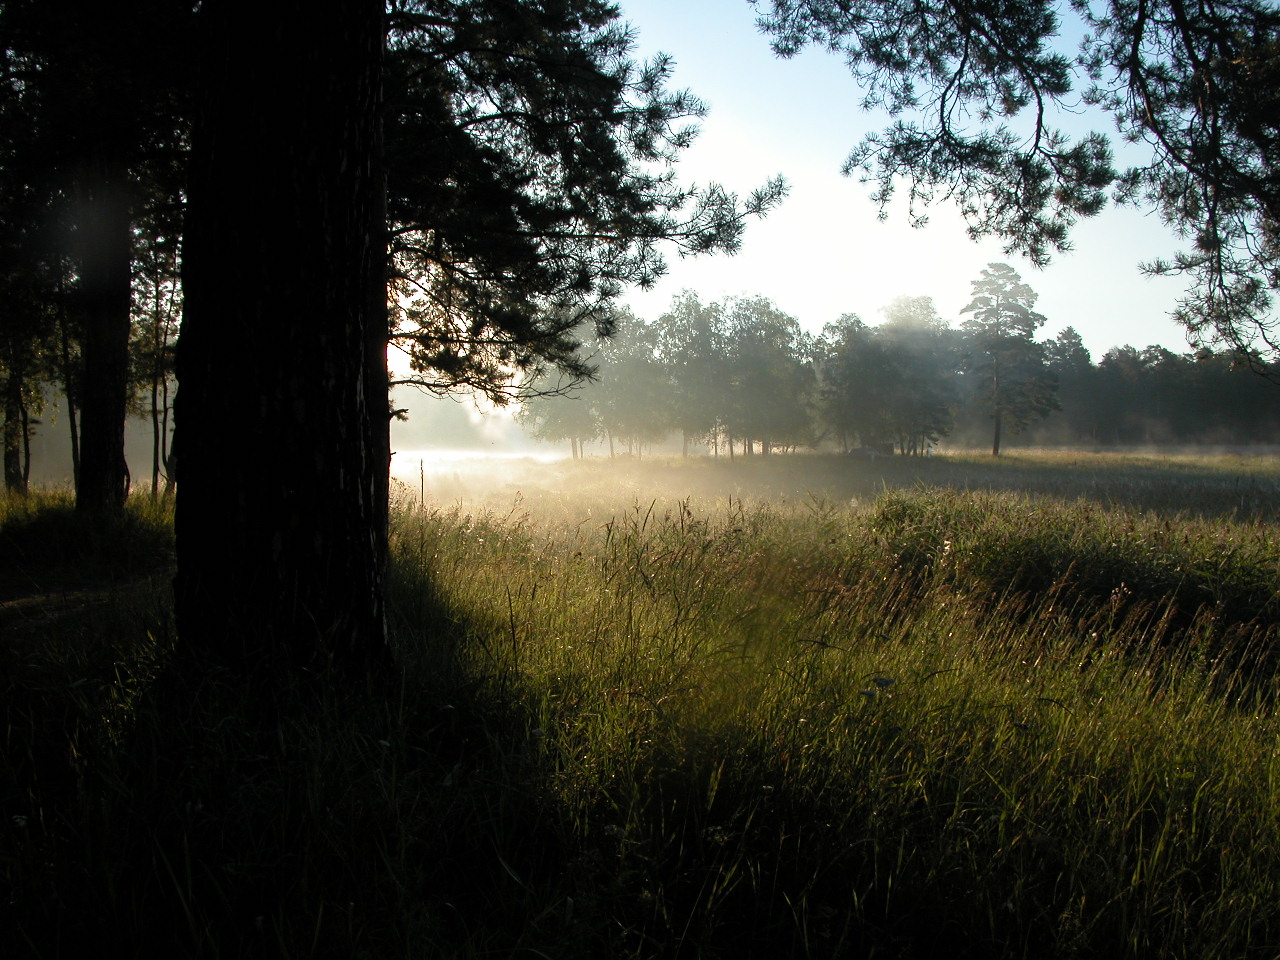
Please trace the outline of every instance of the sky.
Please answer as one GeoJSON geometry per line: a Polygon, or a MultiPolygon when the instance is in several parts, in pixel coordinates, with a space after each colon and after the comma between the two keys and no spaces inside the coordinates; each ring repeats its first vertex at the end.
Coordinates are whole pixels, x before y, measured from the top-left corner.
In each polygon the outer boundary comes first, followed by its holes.
{"type": "MultiPolygon", "coordinates": [[[[870,186],[839,174],[845,158],[863,135],[882,126],[884,119],[859,110],[859,90],[839,57],[813,48],[790,60],[776,58],[755,26],[756,13],[746,0],[619,0],[623,16],[636,31],[638,57],[647,58],[662,50],[677,62],[671,86],[692,91],[710,107],[699,138],[678,163],[683,180],[700,184],[715,181],[743,196],[778,173],[790,182],[790,197],[764,220],[749,224],[741,251],[734,256],[668,258],[669,273],[652,291],[632,291],[623,299],[643,318],[654,320],[683,288],[694,289],[705,301],[740,295],[764,295],[814,332],[848,312],[874,325],[884,319],[880,310],[898,296],[932,296],[941,317],[957,323],[983,268],[991,262],[1009,262],[1040,296],[1036,308],[1047,317],[1042,338],[1074,325],[1097,362],[1112,346],[1161,344],[1178,353],[1188,350],[1185,331],[1168,317],[1185,285],[1179,278],[1151,278],[1140,274],[1138,263],[1179,250],[1179,242],[1155,215],[1131,209],[1111,210],[1075,226],[1072,250],[1041,271],[1020,257],[1005,254],[998,238],[972,243],[955,208],[941,205],[929,209],[930,225],[920,230],[908,225],[905,202],[892,205],[887,223],[879,221],[870,186]]],[[[1097,127],[1110,133],[1109,119],[1099,118],[1097,127]]]]}

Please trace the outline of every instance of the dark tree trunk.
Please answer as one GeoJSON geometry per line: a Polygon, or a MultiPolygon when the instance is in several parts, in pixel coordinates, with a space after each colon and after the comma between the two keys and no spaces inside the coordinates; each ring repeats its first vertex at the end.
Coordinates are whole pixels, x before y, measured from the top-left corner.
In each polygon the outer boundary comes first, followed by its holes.
{"type": "Polygon", "coordinates": [[[59,326],[61,357],[61,372],[67,406],[72,463],[72,481],[78,486],[80,463],[78,412],[78,374],[73,368],[70,345],[70,336],[64,295],[60,310],[59,326]]]}
{"type": "Polygon", "coordinates": [[[158,409],[159,397],[159,391],[155,376],[153,375],[150,386],[152,433],[152,450],[151,495],[152,499],[157,499],[159,495],[159,479],[161,471],[161,451],[162,431],[161,420],[158,409]]]}
{"type": "Polygon", "coordinates": [[[24,496],[29,489],[31,466],[31,447],[32,425],[29,409],[24,401],[21,405],[20,412],[22,439],[22,467],[21,488],[24,496]]]}
{"type": "Polygon", "coordinates": [[[994,401],[993,407],[994,417],[994,431],[992,453],[993,457],[998,457],[1000,453],[1002,426],[1002,409],[1003,403],[1001,391],[1001,383],[1000,372],[998,366],[993,376],[992,396],[994,401]]]}
{"type": "Polygon", "coordinates": [[[27,492],[23,466],[24,433],[26,417],[24,416],[21,379],[17,370],[11,370],[5,382],[3,406],[3,465],[6,491],[22,495],[27,492]]]}
{"type": "Polygon", "coordinates": [[[193,144],[184,268],[185,314],[178,350],[177,438],[181,461],[177,495],[177,625],[181,644],[247,672],[313,669],[334,663],[362,671],[389,663],[383,600],[389,448],[389,413],[386,372],[385,207],[379,108],[383,36],[381,0],[278,0],[264,5],[237,0],[205,0],[200,28],[207,60],[193,144]]]}
{"type": "Polygon", "coordinates": [[[129,482],[124,450],[124,431],[128,392],[128,349],[131,320],[131,246],[129,206],[124,166],[109,143],[94,144],[80,172],[77,208],[78,293],[83,319],[83,362],[80,388],[79,463],[77,478],[77,508],[91,516],[104,516],[120,510],[127,496],[129,482]]]}

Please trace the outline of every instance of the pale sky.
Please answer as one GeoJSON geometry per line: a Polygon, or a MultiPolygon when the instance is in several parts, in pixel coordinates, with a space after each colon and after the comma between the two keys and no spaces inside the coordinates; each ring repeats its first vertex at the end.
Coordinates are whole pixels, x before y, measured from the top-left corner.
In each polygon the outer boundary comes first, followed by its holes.
{"type": "MultiPolygon", "coordinates": [[[[845,157],[864,134],[883,125],[883,119],[858,110],[859,92],[840,58],[814,48],[789,61],[772,56],[767,38],[755,30],[755,10],[744,0],[620,0],[623,15],[637,31],[637,53],[644,59],[661,50],[676,58],[673,87],[689,89],[710,106],[700,137],[680,162],[681,179],[698,183],[717,181],[743,196],[775,173],[787,178],[792,194],[769,218],[749,225],[741,252],[733,257],[668,258],[669,274],[650,292],[632,292],[624,298],[640,316],[653,321],[683,288],[697,290],[705,301],[736,295],[764,295],[815,332],[844,313],[856,313],[871,324],[882,320],[881,308],[899,295],[932,296],[941,316],[956,323],[981,270],[990,262],[1009,262],[1040,295],[1036,308],[1048,318],[1041,337],[1074,325],[1097,360],[1113,346],[1161,344],[1178,353],[1188,349],[1184,330],[1168,318],[1184,281],[1142,276],[1137,263],[1179,250],[1178,240],[1153,216],[1133,210],[1111,210],[1074,228],[1072,250],[1041,271],[1019,257],[1004,255],[999,239],[973,244],[953,207],[932,208],[928,228],[910,228],[904,203],[891,211],[888,223],[879,222],[870,186],[839,174],[845,157]]],[[[1110,133],[1105,117],[1096,125],[1110,133]]]]}

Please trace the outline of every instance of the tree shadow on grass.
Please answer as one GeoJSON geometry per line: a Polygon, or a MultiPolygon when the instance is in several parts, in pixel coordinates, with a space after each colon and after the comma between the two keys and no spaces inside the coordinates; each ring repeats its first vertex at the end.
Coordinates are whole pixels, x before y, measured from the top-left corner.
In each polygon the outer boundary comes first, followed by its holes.
{"type": "Polygon", "coordinates": [[[343,676],[309,677],[282,688],[176,655],[164,578],[103,594],[55,619],[18,647],[6,644],[4,780],[0,851],[6,889],[0,950],[6,956],[70,956],[91,952],[125,956],[352,956],[506,954],[559,920],[536,915],[564,876],[565,857],[553,812],[541,801],[534,770],[519,758],[529,727],[509,678],[497,683],[470,675],[461,665],[470,627],[423,583],[392,584],[402,672],[366,682],[343,676]]]}

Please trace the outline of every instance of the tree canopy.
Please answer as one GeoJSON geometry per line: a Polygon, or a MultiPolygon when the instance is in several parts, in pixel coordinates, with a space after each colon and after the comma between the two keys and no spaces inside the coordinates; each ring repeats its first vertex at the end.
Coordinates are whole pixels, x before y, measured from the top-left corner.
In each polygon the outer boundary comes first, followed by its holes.
{"type": "Polygon", "coordinates": [[[1236,350],[1280,355],[1279,322],[1272,307],[1280,281],[1280,91],[1280,11],[1268,0],[1062,0],[967,0],[961,3],[901,0],[856,5],[843,0],[755,0],[764,8],[759,22],[782,57],[816,43],[844,57],[864,93],[864,107],[886,109],[894,119],[888,129],[868,134],[850,154],[845,169],[876,183],[875,197],[885,205],[901,180],[908,184],[913,218],[922,219],[919,206],[946,199],[956,201],[975,236],[998,235],[1038,265],[1069,246],[1070,227],[1080,218],[1095,215],[1110,201],[1152,206],[1190,246],[1176,257],[1145,264],[1152,273],[1187,273],[1194,281],[1175,314],[1196,341],[1224,342],[1236,350]],[[1115,131],[1072,134],[1054,125],[1086,105],[1109,115],[1115,131]],[[1122,169],[1111,146],[1115,137],[1144,147],[1145,157],[1122,169]],[[1078,29],[1084,36],[1075,51],[1064,40],[1078,29]]]}
{"type": "Polygon", "coordinates": [[[672,63],[664,56],[643,64],[632,57],[633,39],[614,6],[598,0],[522,3],[494,0],[460,4],[426,0],[391,0],[388,6],[387,155],[393,270],[392,300],[395,341],[409,353],[413,373],[403,381],[440,392],[464,385],[503,402],[548,363],[579,377],[590,369],[577,350],[582,331],[609,332],[610,303],[626,285],[651,285],[664,271],[663,244],[684,254],[736,251],[748,217],[766,212],[786,193],[780,178],[766,183],[743,201],[718,185],[699,188],[678,182],[674,169],[679,153],[692,142],[705,106],[688,92],[667,89],[672,63]]]}

